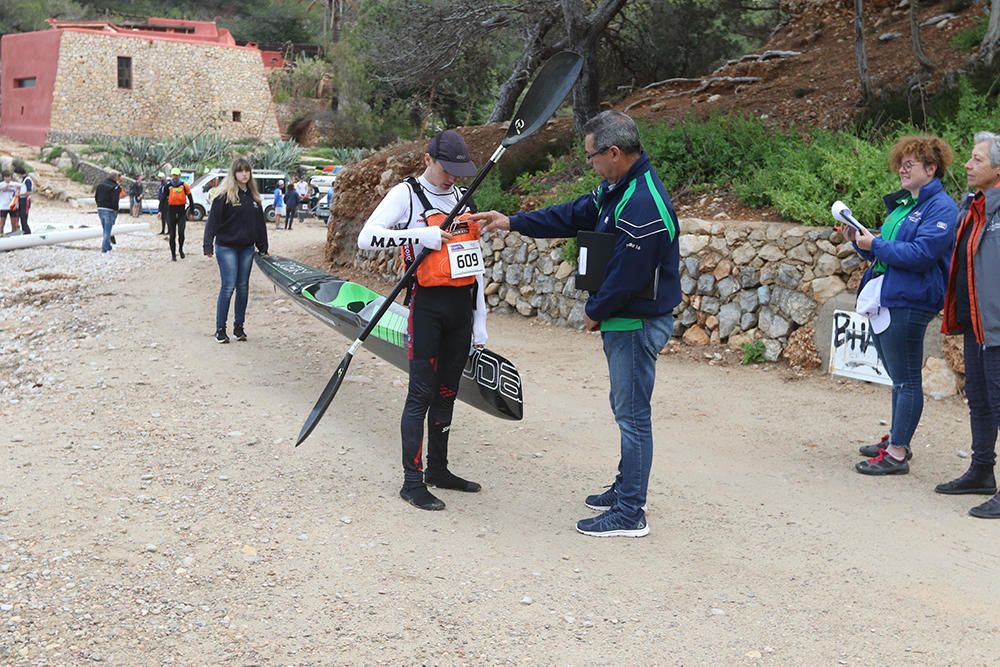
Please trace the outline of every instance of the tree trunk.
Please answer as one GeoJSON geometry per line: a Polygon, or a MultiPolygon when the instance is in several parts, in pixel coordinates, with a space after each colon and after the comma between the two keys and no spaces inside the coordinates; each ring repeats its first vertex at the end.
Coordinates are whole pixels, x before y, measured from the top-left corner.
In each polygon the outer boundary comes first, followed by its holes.
{"type": "Polygon", "coordinates": [[[574,121],[577,129],[581,131],[586,122],[598,112],[600,99],[600,70],[597,55],[597,48],[601,34],[625,4],[627,0],[604,0],[588,15],[584,15],[583,0],[560,0],[567,32],[568,48],[584,57],[584,66],[573,93],[574,121]]]}
{"type": "Polygon", "coordinates": [[[331,11],[330,12],[330,40],[332,44],[337,44],[340,40],[342,31],[343,17],[343,0],[330,0],[331,11]]]}
{"type": "Polygon", "coordinates": [[[500,87],[498,99],[486,122],[490,123],[505,121],[512,117],[519,96],[542,61],[559,47],[545,47],[544,41],[547,34],[554,25],[557,18],[556,11],[546,11],[526,36],[524,50],[516,63],[510,76],[500,87]]]}
{"type": "Polygon", "coordinates": [[[854,20],[855,36],[855,51],[862,101],[866,103],[871,100],[871,84],[864,38],[863,13],[863,0],[854,0],[855,14],[854,20]]]}
{"type": "Polygon", "coordinates": [[[982,66],[991,67],[997,62],[997,52],[1000,51],[1000,0],[991,0],[988,28],[980,46],[979,51],[975,59],[976,63],[982,66]]]}
{"type": "Polygon", "coordinates": [[[923,49],[920,30],[916,8],[916,0],[910,0],[909,14],[912,46],[914,55],[917,60],[923,69],[928,72],[933,71],[936,67],[930,62],[923,49]]]}

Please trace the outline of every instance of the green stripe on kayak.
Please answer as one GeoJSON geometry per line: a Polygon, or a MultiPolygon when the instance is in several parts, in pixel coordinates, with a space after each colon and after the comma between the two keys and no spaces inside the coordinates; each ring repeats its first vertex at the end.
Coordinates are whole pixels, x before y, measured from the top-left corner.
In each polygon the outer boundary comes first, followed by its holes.
{"type": "Polygon", "coordinates": [[[387,311],[380,320],[372,332],[376,337],[400,348],[404,347],[404,339],[407,329],[407,319],[391,311],[387,311]]]}
{"type": "MultiPolygon", "coordinates": [[[[314,302],[328,307],[355,312],[347,307],[352,303],[361,302],[366,305],[383,296],[357,283],[345,282],[340,285],[336,298],[329,302],[323,302],[317,299],[306,289],[301,292],[302,296],[314,302]]],[[[405,346],[405,337],[407,330],[407,318],[391,311],[387,310],[372,331],[372,335],[382,340],[401,348],[405,346]]]]}

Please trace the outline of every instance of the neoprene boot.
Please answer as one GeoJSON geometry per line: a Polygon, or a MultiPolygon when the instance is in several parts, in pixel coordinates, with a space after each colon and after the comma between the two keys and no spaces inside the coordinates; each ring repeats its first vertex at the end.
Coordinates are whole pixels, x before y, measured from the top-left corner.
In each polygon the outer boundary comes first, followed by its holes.
{"type": "Polygon", "coordinates": [[[965,473],[956,479],[936,486],[934,491],[941,494],[957,495],[962,494],[975,494],[992,495],[998,493],[994,473],[994,466],[973,463],[965,473]]]}

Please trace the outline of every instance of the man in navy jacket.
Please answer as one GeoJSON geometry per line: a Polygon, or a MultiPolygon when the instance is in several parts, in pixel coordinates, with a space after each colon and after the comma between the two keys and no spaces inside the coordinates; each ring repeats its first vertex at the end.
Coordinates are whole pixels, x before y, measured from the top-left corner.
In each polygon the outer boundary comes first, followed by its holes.
{"type": "Polygon", "coordinates": [[[586,497],[586,506],[604,513],[578,522],[577,530],[585,535],[642,537],[650,532],[644,514],[653,447],[650,401],[654,384],[656,357],[673,333],[673,308],[680,302],[678,224],[668,193],[642,150],[638,130],[632,118],[617,111],[605,111],[591,119],[584,127],[586,158],[603,180],[596,190],[571,202],[508,217],[493,210],[472,216],[486,223],[483,230],[513,230],[532,237],[571,237],[584,230],[614,234],[614,248],[602,283],[586,302],[584,320],[586,330],[601,332],[609,367],[612,408],[621,433],[621,455],[616,481],[604,492],[586,497]]]}

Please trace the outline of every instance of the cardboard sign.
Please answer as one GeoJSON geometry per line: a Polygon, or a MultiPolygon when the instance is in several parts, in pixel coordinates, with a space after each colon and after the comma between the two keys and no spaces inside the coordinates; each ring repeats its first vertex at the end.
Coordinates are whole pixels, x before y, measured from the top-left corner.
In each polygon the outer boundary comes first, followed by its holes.
{"type": "Polygon", "coordinates": [[[831,339],[830,374],[887,385],[891,385],[892,381],[879,359],[875,346],[872,332],[867,318],[852,311],[836,310],[833,314],[833,330],[831,339]]]}

